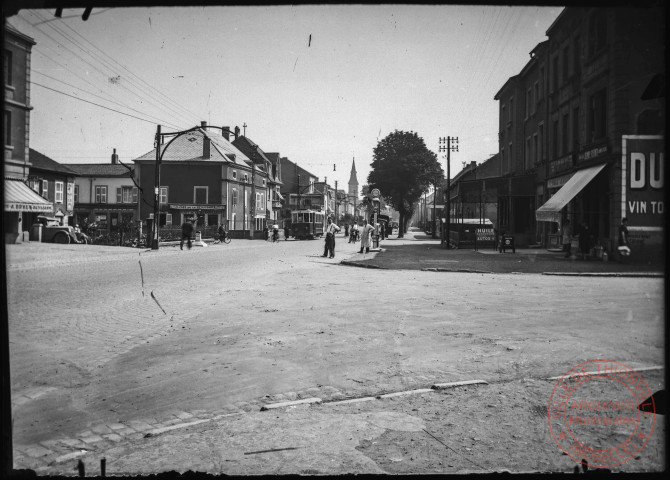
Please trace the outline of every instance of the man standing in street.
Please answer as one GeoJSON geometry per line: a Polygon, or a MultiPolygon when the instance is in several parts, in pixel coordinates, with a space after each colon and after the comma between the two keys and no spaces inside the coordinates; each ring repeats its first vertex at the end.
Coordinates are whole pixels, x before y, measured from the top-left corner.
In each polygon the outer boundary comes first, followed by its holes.
{"type": "Polygon", "coordinates": [[[370,243],[370,236],[374,229],[373,225],[368,224],[367,219],[363,219],[363,227],[360,232],[361,236],[361,247],[359,253],[363,253],[364,248],[365,249],[365,253],[369,253],[370,243]]]}
{"type": "Polygon", "coordinates": [[[182,225],[182,235],[180,245],[180,250],[183,250],[184,241],[187,240],[187,248],[190,249],[192,248],[192,243],[191,236],[194,229],[193,222],[186,220],[182,225]]]}
{"type": "Polygon", "coordinates": [[[325,231],[326,236],[325,243],[324,253],[322,257],[330,256],[330,258],[334,258],[335,242],[335,233],[341,229],[337,225],[332,222],[332,218],[328,216],[327,225],[325,231]],[[330,255],[327,254],[330,253],[330,255]]]}
{"type": "Polygon", "coordinates": [[[563,250],[565,254],[565,258],[569,258],[571,255],[572,230],[572,228],[570,224],[570,220],[566,219],[563,224],[562,231],[562,242],[563,250]]]}

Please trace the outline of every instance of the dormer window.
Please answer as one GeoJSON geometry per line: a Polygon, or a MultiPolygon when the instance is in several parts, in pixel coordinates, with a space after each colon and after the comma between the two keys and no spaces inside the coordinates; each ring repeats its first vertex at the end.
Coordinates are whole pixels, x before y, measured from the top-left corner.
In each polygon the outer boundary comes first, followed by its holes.
{"type": "Polygon", "coordinates": [[[237,179],[237,173],[234,169],[232,172],[232,179],[235,180],[237,179]]]}

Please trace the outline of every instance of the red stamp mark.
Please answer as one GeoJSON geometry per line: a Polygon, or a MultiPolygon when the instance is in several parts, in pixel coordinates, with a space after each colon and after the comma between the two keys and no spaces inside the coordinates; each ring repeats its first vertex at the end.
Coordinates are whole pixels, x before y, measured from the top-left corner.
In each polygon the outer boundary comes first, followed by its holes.
{"type": "Polygon", "coordinates": [[[621,464],[636,456],[648,441],[654,428],[655,416],[655,405],[645,406],[645,411],[639,410],[637,406],[652,395],[650,388],[641,376],[633,369],[621,363],[607,360],[592,360],[575,366],[558,380],[551,394],[548,409],[548,417],[551,434],[558,445],[566,454],[579,463],[586,459],[590,467],[605,468],[621,464]]]}

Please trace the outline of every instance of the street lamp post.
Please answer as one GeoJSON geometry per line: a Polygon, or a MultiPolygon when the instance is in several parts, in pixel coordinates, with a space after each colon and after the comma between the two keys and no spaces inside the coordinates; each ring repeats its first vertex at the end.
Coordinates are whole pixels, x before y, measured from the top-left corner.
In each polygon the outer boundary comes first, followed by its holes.
{"type": "Polygon", "coordinates": [[[451,222],[450,201],[450,154],[452,150],[458,153],[458,137],[452,137],[448,136],[439,138],[439,152],[446,152],[447,164],[447,178],[446,201],[445,203],[446,207],[446,248],[450,249],[450,226],[451,222]]]}

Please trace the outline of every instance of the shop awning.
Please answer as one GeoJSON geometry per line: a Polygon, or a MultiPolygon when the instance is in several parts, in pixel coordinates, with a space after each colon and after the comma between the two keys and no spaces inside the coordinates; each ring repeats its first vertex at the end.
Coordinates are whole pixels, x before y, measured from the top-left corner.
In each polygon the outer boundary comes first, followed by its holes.
{"type": "Polygon", "coordinates": [[[4,211],[7,212],[53,212],[53,205],[31,189],[20,180],[15,180],[5,179],[5,188],[4,211]]]}
{"type": "Polygon", "coordinates": [[[284,201],[284,197],[278,192],[275,191],[275,199],[279,201],[284,201]]]}
{"type": "Polygon", "coordinates": [[[536,211],[536,220],[541,221],[561,223],[561,211],[607,164],[600,165],[591,167],[578,171],[543,205],[536,211]]]}

